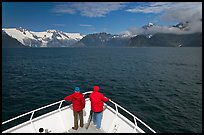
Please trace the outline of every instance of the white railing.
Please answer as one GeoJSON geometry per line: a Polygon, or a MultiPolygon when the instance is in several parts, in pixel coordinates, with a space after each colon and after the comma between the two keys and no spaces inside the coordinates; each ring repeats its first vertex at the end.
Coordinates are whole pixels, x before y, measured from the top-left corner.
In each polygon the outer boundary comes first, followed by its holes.
{"type": "Polygon", "coordinates": [[[2,125],[17,119],[27,115],[30,114],[31,114],[30,120],[31,122],[34,114],[34,113],[38,111],[46,108],[60,103],[59,108],[60,109],[62,102],[66,100],[62,100],[57,102],[56,102],[48,105],[34,110],[23,114],[14,118],[8,120],[2,123],[2,125]]]}
{"type": "MultiPolygon", "coordinates": [[[[137,126],[137,121],[138,121],[151,131],[154,133],[157,133],[155,131],[142,121],[131,113],[121,106],[116,103],[110,99],[109,101],[113,104],[115,105],[116,116],[118,113],[118,107],[123,110],[134,118],[134,124],[136,128],[137,126]]],[[[94,91],[89,91],[82,94],[85,94],[83,95],[90,93],[94,91]]]]}
{"type": "Polygon", "coordinates": [[[151,131],[154,133],[157,133],[155,131],[142,121],[131,113],[124,108],[119,105],[118,104],[111,100],[108,100],[115,105],[116,110],[116,114],[118,114],[118,107],[123,110],[134,118],[134,124],[136,128],[137,126],[137,121],[138,121],[151,131]]]}
{"type": "MultiPolygon", "coordinates": [[[[12,121],[20,118],[29,114],[31,114],[30,120],[29,120],[32,124],[32,121],[34,113],[41,110],[57,104],[59,104],[58,110],[61,110],[61,107],[62,103],[66,100],[63,100],[56,102],[42,107],[29,112],[23,114],[14,118],[8,120],[4,122],[2,122],[2,126],[3,125],[12,121]]],[[[134,124],[136,128],[137,126],[137,121],[139,121],[141,123],[151,131],[154,133],[156,133],[155,131],[142,121],[131,113],[116,103],[111,100],[109,100],[111,103],[115,105],[115,110],[117,115],[118,113],[118,108],[122,109],[123,110],[134,118],[134,124]]],[[[94,92],[92,91],[89,91],[87,92],[82,93],[85,95],[94,92]]]]}

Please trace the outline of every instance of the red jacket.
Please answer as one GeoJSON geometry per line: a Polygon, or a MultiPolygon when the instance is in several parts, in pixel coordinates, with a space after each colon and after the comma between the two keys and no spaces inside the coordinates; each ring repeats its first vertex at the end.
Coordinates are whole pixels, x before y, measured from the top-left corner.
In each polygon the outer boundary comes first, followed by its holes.
{"type": "Polygon", "coordinates": [[[79,92],[74,92],[74,93],[70,95],[65,97],[64,100],[69,101],[71,101],[73,105],[73,111],[77,112],[75,111],[81,111],[85,106],[85,102],[84,95],[79,92]]]}
{"type": "Polygon", "coordinates": [[[94,87],[94,91],[89,95],[91,103],[91,110],[94,112],[99,112],[103,111],[104,102],[110,101],[109,100],[109,98],[103,97],[105,96],[101,93],[97,91],[99,91],[99,87],[97,88],[98,87],[94,87]]]}

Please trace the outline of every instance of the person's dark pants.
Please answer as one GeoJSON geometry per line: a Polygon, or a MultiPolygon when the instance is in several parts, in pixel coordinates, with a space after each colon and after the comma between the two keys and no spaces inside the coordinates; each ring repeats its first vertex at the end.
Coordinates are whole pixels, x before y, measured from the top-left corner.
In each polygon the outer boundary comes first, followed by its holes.
{"type": "Polygon", "coordinates": [[[79,114],[80,123],[80,127],[83,127],[84,123],[83,122],[83,110],[76,112],[73,111],[74,119],[74,129],[78,129],[78,116],[79,114]]]}

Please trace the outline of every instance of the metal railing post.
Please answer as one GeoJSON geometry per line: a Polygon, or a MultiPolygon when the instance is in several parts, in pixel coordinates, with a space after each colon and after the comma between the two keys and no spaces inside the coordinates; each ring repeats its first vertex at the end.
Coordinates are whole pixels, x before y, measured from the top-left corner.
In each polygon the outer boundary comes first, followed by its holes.
{"type": "Polygon", "coordinates": [[[32,121],[33,116],[35,111],[33,111],[30,118],[30,122],[32,126],[35,131],[36,134],[37,132],[37,131],[32,121]]]}
{"type": "Polygon", "coordinates": [[[135,117],[134,116],[134,121],[135,127],[134,127],[137,132],[136,127],[137,129],[137,122],[135,117]]]}

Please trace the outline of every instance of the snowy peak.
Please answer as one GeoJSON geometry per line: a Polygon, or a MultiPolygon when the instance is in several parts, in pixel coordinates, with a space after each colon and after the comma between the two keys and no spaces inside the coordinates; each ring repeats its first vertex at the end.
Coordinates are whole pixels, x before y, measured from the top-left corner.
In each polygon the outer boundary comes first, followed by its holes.
{"type": "Polygon", "coordinates": [[[26,46],[35,47],[67,47],[78,41],[84,37],[79,33],[67,33],[57,30],[49,30],[41,32],[36,32],[30,31],[21,27],[19,28],[3,28],[2,30],[7,34],[12,37],[16,39],[24,45],[26,46]]]}
{"type": "Polygon", "coordinates": [[[58,30],[47,30],[47,33],[51,33],[60,32],[58,30]]]}
{"type": "Polygon", "coordinates": [[[148,23],[149,28],[150,27],[154,25],[153,23],[148,23]]]}
{"type": "Polygon", "coordinates": [[[24,32],[28,30],[21,28],[23,27],[20,27],[15,29],[18,30],[21,32],[26,33],[24,32]]]}
{"type": "Polygon", "coordinates": [[[172,26],[173,27],[177,28],[181,30],[189,30],[190,29],[189,26],[190,22],[186,21],[187,22],[181,22],[176,25],[172,26]]]}
{"type": "Polygon", "coordinates": [[[147,23],[149,24],[143,26],[142,28],[147,29],[151,28],[156,25],[154,24],[150,22],[151,23],[147,23]]]}

